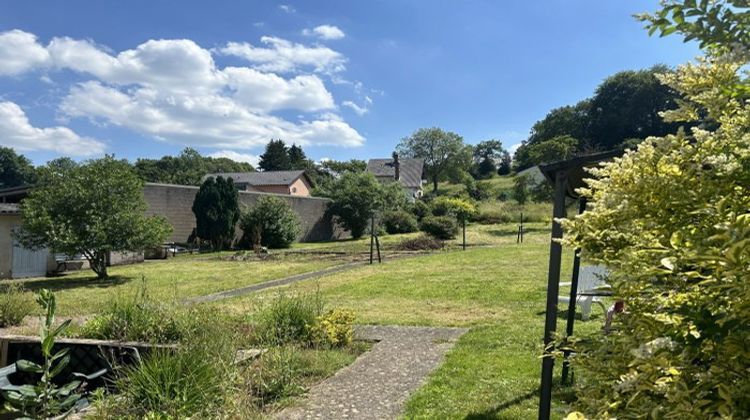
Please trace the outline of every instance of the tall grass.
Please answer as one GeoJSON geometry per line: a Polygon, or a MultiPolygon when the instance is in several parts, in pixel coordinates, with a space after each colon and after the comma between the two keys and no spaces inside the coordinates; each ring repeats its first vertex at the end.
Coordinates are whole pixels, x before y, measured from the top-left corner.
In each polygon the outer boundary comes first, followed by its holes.
{"type": "Polygon", "coordinates": [[[0,291],[0,328],[12,326],[20,325],[25,317],[34,313],[36,306],[35,299],[32,293],[25,291],[20,285],[12,284],[4,287],[0,291]]]}
{"type": "Polygon", "coordinates": [[[261,311],[257,318],[257,337],[260,342],[269,345],[279,345],[294,342],[306,344],[311,344],[314,340],[312,327],[316,324],[318,317],[322,315],[325,305],[320,293],[300,294],[287,294],[280,292],[268,306],[261,311]]]}

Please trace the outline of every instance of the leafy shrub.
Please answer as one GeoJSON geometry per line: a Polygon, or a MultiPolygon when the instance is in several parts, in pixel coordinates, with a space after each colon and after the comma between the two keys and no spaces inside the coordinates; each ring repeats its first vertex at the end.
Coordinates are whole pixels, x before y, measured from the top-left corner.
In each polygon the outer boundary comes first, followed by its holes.
{"type": "Polygon", "coordinates": [[[352,341],[354,334],[353,323],[355,319],[355,313],[350,310],[337,308],[317,317],[316,322],[313,328],[313,334],[316,338],[318,343],[333,347],[337,347],[348,346],[352,341]]]}
{"type": "Polygon", "coordinates": [[[312,329],[316,322],[318,316],[322,315],[324,304],[321,297],[318,293],[312,294],[305,294],[287,295],[280,292],[267,308],[261,311],[258,317],[257,336],[264,344],[276,345],[293,342],[308,344],[314,343],[314,335],[312,329]]]}
{"type": "Polygon", "coordinates": [[[418,221],[420,221],[426,216],[430,214],[430,206],[423,200],[416,200],[412,206],[412,213],[414,214],[418,221]]]}
{"type": "Polygon", "coordinates": [[[589,260],[607,265],[614,272],[610,278],[615,298],[624,301],[627,312],[615,319],[610,335],[593,334],[576,345],[580,377],[576,408],[595,418],[750,418],[750,349],[750,330],[747,326],[750,315],[750,192],[750,144],[748,140],[750,104],[736,96],[747,89],[747,55],[737,54],[731,57],[713,58],[680,67],[676,73],[662,77],[667,84],[685,96],[678,109],[664,113],[666,120],[692,123],[704,115],[717,124],[710,132],[707,127],[646,140],[636,149],[592,172],[596,177],[582,193],[590,202],[589,211],[565,223],[567,244],[584,249],[589,260]],[[737,64],[730,59],[746,58],[737,64]]]}
{"type": "Polygon", "coordinates": [[[418,237],[414,238],[406,239],[396,245],[396,250],[410,251],[429,250],[433,250],[442,249],[444,245],[442,241],[432,236],[423,234],[418,237]]]}
{"type": "Polygon", "coordinates": [[[409,212],[403,210],[389,211],[383,215],[382,222],[387,233],[392,234],[409,233],[418,231],[418,223],[415,217],[409,212]]]}
{"type": "Polygon", "coordinates": [[[458,226],[454,218],[449,216],[431,216],[423,219],[420,227],[422,231],[436,238],[446,240],[455,238],[458,232],[458,226]]]}
{"type": "Polygon", "coordinates": [[[432,201],[430,205],[431,209],[431,214],[434,216],[445,216],[450,214],[451,206],[449,201],[449,198],[445,197],[438,197],[432,201]]]}
{"type": "Polygon", "coordinates": [[[256,205],[241,215],[240,226],[244,232],[242,242],[251,246],[254,245],[252,237],[260,237],[260,244],[269,248],[288,248],[300,232],[300,223],[296,213],[291,208],[288,203],[279,197],[268,196],[260,199],[256,205]]]}
{"type": "Polygon", "coordinates": [[[155,350],[139,364],[123,367],[122,375],[116,382],[116,386],[122,399],[122,409],[132,416],[150,418],[191,418],[205,411],[218,403],[224,390],[222,386],[222,371],[217,363],[203,353],[194,349],[183,349],[174,351],[164,350],[155,350]]]}
{"type": "Polygon", "coordinates": [[[132,298],[120,297],[111,300],[107,308],[84,324],[81,328],[79,335],[86,338],[131,341],[141,341],[157,343],[166,343],[179,341],[185,334],[184,323],[189,322],[193,317],[182,314],[180,310],[171,305],[155,301],[148,297],[144,285],[132,298]]]}
{"type": "Polygon", "coordinates": [[[20,285],[13,284],[3,288],[0,294],[0,328],[12,326],[20,325],[25,317],[32,314],[36,307],[33,295],[24,291],[20,285]]]}
{"type": "MultiPolygon", "coordinates": [[[[316,194],[333,199],[329,206],[329,211],[332,215],[337,217],[338,221],[345,229],[349,230],[354,238],[359,238],[364,235],[370,225],[370,219],[372,214],[383,207],[386,191],[383,185],[370,173],[363,172],[359,173],[346,172],[339,178],[327,184],[317,191],[316,194]]],[[[405,200],[405,196],[401,192],[401,200],[405,200]]]]}
{"type": "Polygon", "coordinates": [[[511,199],[511,197],[512,199],[511,192],[504,190],[498,194],[497,199],[502,202],[505,202],[511,199]]]}
{"type": "Polygon", "coordinates": [[[469,197],[474,200],[480,201],[484,201],[489,199],[492,195],[491,187],[488,183],[484,182],[474,182],[471,189],[467,184],[467,192],[469,197]]]}

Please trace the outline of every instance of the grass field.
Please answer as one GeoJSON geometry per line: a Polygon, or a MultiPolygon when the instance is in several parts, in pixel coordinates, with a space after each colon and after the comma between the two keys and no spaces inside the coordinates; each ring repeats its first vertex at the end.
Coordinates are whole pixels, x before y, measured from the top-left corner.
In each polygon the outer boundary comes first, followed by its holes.
{"type": "MultiPolygon", "coordinates": [[[[465,252],[449,252],[364,267],[291,286],[292,291],[318,291],[334,305],[353,308],[358,312],[358,323],[471,327],[471,331],[461,338],[444,363],[430,378],[428,383],[409,400],[406,418],[535,418],[538,399],[536,392],[539,383],[541,344],[543,330],[549,236],[540,225],[539,230],[528,234],[525,244],[517,245],[505,235],[499,235],[506,241],[495,243],[496,247],[471,249],[465,252]]],[[[269,291],[258,295],[213,304],[227,311],[241,313],[252,311],[259,301],[271,298],[277,291],[269,291]]],[[[577,321],[578,331],[595,330],[601,327],[603,315],[596,311],[588,322],[577,321]]],[[[564,278],[569,276],[572,253],[564,254],[564,278]]],[[[565,405],[557,400],[555,408],[560,415],[564,414],[565,405]]],[[[514,226],[494,226],[502,232],[512,232],[514,226]]],[[[564,328],[561,320],[559,331],[564,328]]]]}
{"type": "MultiPolygon", "coordinates": [[[[382,265],[363,266],[317,279],[304,281],[287,288],[296,291],[318,291],[332,307],[349,307],[357,311],[357,323],[438,326],[459,326],[472,328],[459,341],[441,366],[409,401],[405,417],[410,418],[532,418],[536,416],[546,285],[550,225],[546,223],[529,223],[524,244],[516,244],[516,224],[470,225],[467,235],[469,250],[458,250],[458,240],[450,241],[446,250],[405,259],[393,259],[395,244],[416,234],[383,236],[381,240],[386,258],[382,265]]],[[[319,269],[364,256],[369,247],[369,237],[356,240],[294,245],[290,250],[276,253],[270,260],[231,261],[226,258],[234,253],[179,256],[173,259],[112,268],[110,280],[97,281],[88,270],[59,278],[27,280],[25,286],[33,289],[48,287],[56,291],[61,315],[91,314],[100,310],[115,296],[136,292],[141,276],[145,277],[150,295],[159,299],[177,299],[205,294],[319,269]]],[[[207,304],[224,314],[251,315],[279,292],[276,288],[258,294],[207,304]]],[[[593,331],[601,327],[603,315],[595,311],[590,321],[577,323],[578,331],[593,331]]],[[[563,278],[568,276],[573,253],[565,252],[563,278]]],[[[558,400],[554,405],[558,415],[564,414],[565,404],[558,400]]]]}
{"type": "Polygon", "coordinates": [[[173,259],[150,261],[140,264],[110,267],[110,279],[98,280],[91,270],[76,271],[59,277],[31,279],[22,282],[24,287],[33,291],[43,288],[51,289],[56,293],[60,315],[66,316],[92,314],[104,308],[110,300],[124,294],[132,294],[137,293],[142,280],[146,283],[148,293],[154,298],[162,300],[178,300],[195,296],[199,296],[292,275],[326,268],[341,263],[334,259],[323,259],[316,256],[294,255],[282,256],[266,261],[229,261],[214,255],[202,255],[200,256],[179,256],[173,259]]]}

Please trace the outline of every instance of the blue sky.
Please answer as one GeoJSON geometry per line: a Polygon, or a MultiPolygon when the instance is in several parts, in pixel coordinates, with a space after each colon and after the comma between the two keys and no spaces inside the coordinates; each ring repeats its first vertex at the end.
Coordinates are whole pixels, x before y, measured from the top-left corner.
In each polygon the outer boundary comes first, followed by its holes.
{"type": "Polygon", "coordinates": [[[529,2],[485,1],[301,1],[297,2],[221,1],[127,1],[3,2],[0,6],[0,144],[15,148],[38,164],[65,154],[80,159],[110,153],[130,159],[176,154],[188,145],[206,154],[253,161],[271,136],[302,144],[309,157],[343,159],[388,156],[400,139],[421,127],[437,126],[461,134],[469,144],[496,137],[508,148],[524,139],[532,125],[554,107],[571,104],[590,95],[602,79],[620,70],[645,68],[657,63],[676,65],[699,55],[697,47],[674,38],[650,38],[631,14],[658,8],[658,1],[606,1],[560,0],[529,2]]]}

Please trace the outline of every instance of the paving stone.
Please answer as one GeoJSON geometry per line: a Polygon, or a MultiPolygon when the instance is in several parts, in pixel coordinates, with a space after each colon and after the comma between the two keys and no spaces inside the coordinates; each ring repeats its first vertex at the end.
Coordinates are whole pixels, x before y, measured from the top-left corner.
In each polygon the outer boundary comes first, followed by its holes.
{"type": "Polygon", "coordinates": [[[278,419],[328,418],[384,419],[397,418],[409,396],[426,381],[426,377],[441,363],[446,353],[466,330],[459,328],[410,327],[392,326],[357,326],[356,335],[358,339],[377,341],[370,350],[361,356],[352,364],[311,389],[300,405],[287,408],[276,414],[278,419]]]}

